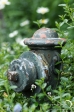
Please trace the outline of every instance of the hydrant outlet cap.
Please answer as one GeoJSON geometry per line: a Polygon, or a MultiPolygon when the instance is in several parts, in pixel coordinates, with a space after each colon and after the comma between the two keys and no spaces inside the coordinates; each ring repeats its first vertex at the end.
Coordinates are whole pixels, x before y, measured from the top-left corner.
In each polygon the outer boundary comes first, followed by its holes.
{"type": "Polygon", "coordinates": [[[63,46],[66,42],[66,39],[62,38],[59,38],[57,33],[55,33],[57,32],[49,28],[42,28],[38,30],[34,33],[32,38],[26,38],[24,41],[25,44],[31,46],[55,46],[60,45],[61,42],[63,46]]]}

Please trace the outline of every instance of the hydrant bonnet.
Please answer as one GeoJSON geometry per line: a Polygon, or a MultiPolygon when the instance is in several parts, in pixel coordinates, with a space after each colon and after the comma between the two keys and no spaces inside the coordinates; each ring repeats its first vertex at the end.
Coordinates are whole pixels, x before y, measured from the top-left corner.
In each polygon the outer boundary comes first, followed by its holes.
{"type": "Polygon", "coordinates": [[[32,46],[36,47],[40,46],[41,47],[46,47],[44,48],[49,47],[54,46],[52,47],[60,45],[61,41],[63,46],[66,42],[67,41],[63,38],[59,38],[57,33],[53,30],[52,30],[49,28],[42,28],[38,30],[34,33],[34,34],[32,38],[29,38],[25,39],[24,43],[29,46],[32,47],[32,46]]]}

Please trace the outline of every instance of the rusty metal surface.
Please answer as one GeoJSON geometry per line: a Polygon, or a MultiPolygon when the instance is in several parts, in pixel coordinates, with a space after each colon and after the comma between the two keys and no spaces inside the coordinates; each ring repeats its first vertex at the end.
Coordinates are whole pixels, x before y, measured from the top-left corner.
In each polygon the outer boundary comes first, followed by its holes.
{"type": "Polygon", "coordinates": [[[14,89],[14,91],[19,92],[24,92],[22,93],[26,96],[30,96],[36,94],[34,93],[39,93],[41,91],[40,87],[34,85],[37,78],[38,79],[44,78],[47,85],[51,85],[52,88],[55,88],[57,85],[59,81],[59,76],[60,76],[57,71],[61,72],[62,68],[62,61],[60,57],[61,52],[61,48],[60,47],[56,47],[62,42],[62,44],[63,46],[66,42],[66,40],[62,38],[59,38],[57,33],[54,31],[48,28],[42,28],[38,30],[34,33],[34,34],[32,38],[26,39],[25,38],[24,42],[30,49],[30,51],[25,52],[21,54],[21,56],[17,59],[12,61],[10,64],[9,68],[7,72],[7,75],[10,85],[15,85],[18,87],[14,89]],[[35,87],[32,92],[31,88],[32,86],[35,87]]]}
{"type": "Polygon", "coordinates": [[[25,52],[21,55],[19,59],[15,60],[14,60],[10,63],[10,67],[9,67],[7,75],[8,77],[8,79],[10,83],[10,85],[15,85],[18,87],[13,90],[17,92],[25,91],[24,93],[27,97],[28,92],[29,94],[30,95],[34,95],[32,94],[39,93],[41,91],[40,87],[37,86],[35,90],[33,91],[31,91],[31,85],[34,84],[36,79],[45,78],[45,80],[49,80],[49,71],[48,64],[43,54],[40,56],[40,55],[30,51],[26,51],[28,52],[25,52]],[[14,81],[15,77],[15,73],[17,73],[18,71],[18,75],[19,79],[16,81],[15,79],[14,81]],[[12,80],[11,78],[12,76],[12,80]],[[14,80],[13,78],[14,76],[14,80]]]}
{"type": "Polygon", "coordinates": [[[34,64],[33,65],[32,61],[29,61],[26,59],[21,58],[23,59],[18,58],[20,59],[13,60],[10,64],[7,75],[8,77],[8,79],[10,83],[10,85],[14,85],[18,87],[14,89],[17,93],[18,92],[25,90],[23,89],[27,90],[31,84],[35,81],[36,77],[36,70],[34,64]],[[15,77],[15,73],[19,74],[16,76],[18,76],[18,80],[16,82],[15,77]]]}
{"type": "Polygon", "coordinates": [[[16,82],[18,81],[18,75],[17,71],[8,71],[7,75],[8,73],[8,80],[16,82]]]}
{"type": "Polygon", "coordinates": [[[66,39],[62,38],[59,38],[57,33],[53,30],[52,30],[49,28],[42,28],[38,30],[34,33],[34,34],[32,38],[28,38],[24,39],[24,44],[32,46],[30,45],[34,46],[32,45],[37,46],[53,46],[60,45],[61,42],[63,46],[66,42],[66,39]]]}

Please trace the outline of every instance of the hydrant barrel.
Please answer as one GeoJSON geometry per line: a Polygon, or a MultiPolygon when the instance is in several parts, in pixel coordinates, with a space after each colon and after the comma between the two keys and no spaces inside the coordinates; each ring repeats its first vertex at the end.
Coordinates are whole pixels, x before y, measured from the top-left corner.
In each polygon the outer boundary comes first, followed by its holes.
{"type": "Polygon", "coordinates": [[[15,85],[18,87],[14,89],[14,91],[19,92],[23,92],[24,94],[29,96],[35,94],[35,93],[39,93],[41,90],[35,83],[36,79],[39,79],[44,78],[47,83],[47,85],[51,85],[52,89],[53,87],[54,89],[58,82],[58,75],[57,70],[61,71],[62,69],[62,61],[60,57],[61,49],[60,43],[62,43],[62,47],[66,42],[67,41],[63,38],[59,38],[57,33],[53,30],[48,28],[42,28],[38,30],[34,33],[34,34],[32,38],[30,38],[24,39],[24,43],[30,48],[30,51],[27,51],[21,54],[22,55],[18,58],[20,59],[13,60],[10,64],[7,74],[8,79],[10,83],[10,85],[15,85]]]}

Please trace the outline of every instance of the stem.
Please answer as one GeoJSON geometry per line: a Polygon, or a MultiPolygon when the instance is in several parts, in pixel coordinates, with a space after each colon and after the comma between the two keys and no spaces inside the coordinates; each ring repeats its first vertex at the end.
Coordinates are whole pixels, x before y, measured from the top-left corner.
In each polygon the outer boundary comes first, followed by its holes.
{"type": "Polygon", "coordinates": [[[42,90],[44,94],[48,99],[52,101],[52,98],[48,96],[44,90],[43,88],[42,90]]]}

